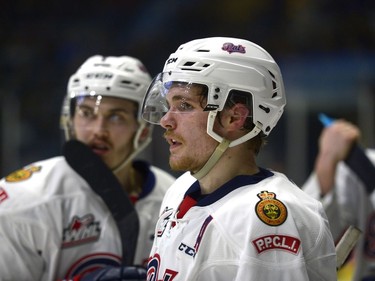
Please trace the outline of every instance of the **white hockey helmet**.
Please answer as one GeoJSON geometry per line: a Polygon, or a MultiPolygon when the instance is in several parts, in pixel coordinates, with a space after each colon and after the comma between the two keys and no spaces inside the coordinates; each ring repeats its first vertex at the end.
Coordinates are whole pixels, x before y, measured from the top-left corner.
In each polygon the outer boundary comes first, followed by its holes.
{"type": "Polygon", "coordinates": [[[171,82],[185,83],[185,85],[198,84],[206,85],[208,89],[207,105],[205,110],[210,111],[207,126],[207,133],[220,143],[225,142],[230,147],[240,144],[252,138],[261,132],[267,136],[275,126],[282,115],[286,102],[284,86],[281,73],[278,65],[268,52],[261,47],[249,41],[237,38],[219,37],[206,38],[194,40],[180,45],[176,52],[171,54],[165,63],[163,72],[156,76],[149,88],[142,106],[142,118],[151,123],[158,124],[163,115],[168,111],[168,106],[165,100],[171,82]],[[230,93],[234,90],[250,93],[252,102],[252,119],[255,127],[248,133],[239,139],[229,142],[225,140],[213,131],[213,125],[217,112],[223,110],[230,93]]]}
{"type": "Polygon", "coordinates": [[[145,121],[141,118],[142,102],[147,89],[151,81],[151,77],[147,70],[141,61],[135,58],[128,56],[107,56],[96,55],[88,58],[70,78],[67,87],[67,94],[64,100],[61,116],[61,126],[64,131],[66,141],[74,136],[72,118],[75,109],[74,104],[77,97],[89,96],[93,97],[97,96],[122,98],[136,102],[138,106],[137,118],[140,125],[133,143],[134,149],[133,154],[138,153],[151,141],[152,127],[149,127],[149,134],[145,141],[141,143],[140,136],[146,125],[145,121]]]}
{"type": "MultiPolygon", "coordinates": [[[[154,78],[143,103],[143,117],[146,121],[157,124],[168,109],[162,101],[164,97],[157,96],[157,92],[161,96],[166,95],[169,82],[181,82],[201,84],[208,86],[208,98],[205,110],[214,111],[221,111],[224,107],[230,92],[236,90],[247,92],[252,96],[253,108],[253,122],[258,133],[262,131],[266,136],[274,128],[281,116],[286,102],[284,86],[280,69],[270,54],[261,47],[247,40],[223,37],[211,37],[213,38],[197,39],[181,45],[176,51],[169,56],[164,66],[163,72],[154,78]]],[[[212,128],[208,128],[211,136],[212,128]]]]}

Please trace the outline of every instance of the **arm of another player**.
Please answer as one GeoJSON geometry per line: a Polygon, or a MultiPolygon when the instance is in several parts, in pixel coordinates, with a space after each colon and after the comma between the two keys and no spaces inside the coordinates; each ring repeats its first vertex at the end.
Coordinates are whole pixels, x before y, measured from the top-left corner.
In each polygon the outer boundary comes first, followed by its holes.
{"type": "Polygon", "coordinates": [[[330,126],[325,127],[322,132],[319,139],[319,152],[316,159],[314,167],[320,187],[322,196],[323,196],[330,192],[335,185],[336,168],[339,162],[344,160],[348,155],[354,143],[358,141],[360,137],[360,132],[359,128],[349,122],[342,120],[338,120],[333,122],[330,126]]]}

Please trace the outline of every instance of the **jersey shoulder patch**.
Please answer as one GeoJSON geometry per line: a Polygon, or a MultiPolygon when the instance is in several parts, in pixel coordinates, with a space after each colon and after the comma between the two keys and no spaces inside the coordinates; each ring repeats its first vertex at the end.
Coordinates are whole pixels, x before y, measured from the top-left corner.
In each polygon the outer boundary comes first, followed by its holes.
{"type": "Polygon", "coordinates": [[[281,225],[286,221],[288,213],[287,209],[283,202],[277,199],[275,193],[266,191],[261,192],[256,195],[259,197],[260,201],[258,201],[255,207],[255,210],[258,217],[262,222],[270,226],[277,226],[281,225]]]}
{"type": "Polygon", "coordinates": [[[5,177],[5,181],[8,182],[17,182],[24,181],[28,179],[32,176],[33,173],[38,172],[41,170],[41,166],[38,166],[32,165],[15,171],[11,173],[7,176],[5,177]]]}

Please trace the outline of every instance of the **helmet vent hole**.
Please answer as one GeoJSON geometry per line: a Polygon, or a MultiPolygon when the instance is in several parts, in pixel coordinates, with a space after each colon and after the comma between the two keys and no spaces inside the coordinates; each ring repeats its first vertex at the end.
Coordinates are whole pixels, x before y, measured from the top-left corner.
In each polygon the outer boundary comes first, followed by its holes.
{"type": "Polygon", "coordinates": [[[201,71],[210,66],[210,64],[198,62],[199,61],[187,61],[189,62],[185,62],[182,66],[181,69],[185,71],[194,71],[198,72],[201,71]]]}
{"type": "Polygon", "coordinates": [[[199,50],[196,51],[198,52],[210,52],[210,50],[203,49],[199,49],[199,50]]]}
{"type": "Polygon", "coordinates": [[[191,68],[181,68],[182,70],[189,71],[197,71],[197,72],[201,71],[201,69],[191,68]]]}
{"type": "Polygon", "coordinates": [[[135,89],[139,88],[140,84],[139,83],[135,83],[131,81],[127,80],[121,80],[118,86],[122,88],[133,90],[137,90],[135,89]]]}
{"type": "Polygon", "coordinates": [[[190,62],[192,61],[184,63],[184,66],[190,66],[194,65],[195,62],[190,62]]]}
{"type": "Polygon", "coordinates": [[[270,113],[270,108],[266,107],[262,105],[258,105],[260,106],[258,107],[267,113],[270,113]]]}
{"type": "Polygon", "coordinates": [[[265,130],[267,132],[269,132],[271,128],[268,126],[267,127],[265,130]]]}
{"type": "Polygon", "coordinates": [[[273,89],[276,89],[277,88],[276,83],[277,82],[273,81],[272,82],[273,89]]]}
{"type": "Polygon", "coordinates": [[[272,77],[273,78],[275,78],[275,75],[270,71],[268,71],[269,73],[272,77]]]}
{"type": "Polygon", "coordinates": [[[85,90],[88,90],[90,88],[87,86],[85,86],[85,90]]]}
{"type": "Polygon", "coordinates": [[[106,90],[109,91],[110,91],[111,87],[106,87],[106,90]]]}
{"type": "Polygon", "coordinates": [[[274,94],[273,92],[272,98],[278,97],[276,96],[278,95],[276,91],[274,94]]]}

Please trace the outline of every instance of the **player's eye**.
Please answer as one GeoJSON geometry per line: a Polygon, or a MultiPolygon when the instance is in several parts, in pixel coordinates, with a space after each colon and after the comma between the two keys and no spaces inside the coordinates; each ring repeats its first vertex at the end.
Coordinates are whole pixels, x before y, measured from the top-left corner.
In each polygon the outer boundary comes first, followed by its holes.
{"type": "Polygon", "coordinates": [[[190,111],[194,109],[194,107],[190,104],[185,101],[181,101],[181,102],[178,108],[180,112],[181,111],[183,112],[187,111],[190,111]]]}
{"type": "Polygon", "coordinates": [[[194,110],[195,108],[192,104],[188,102],[184,99],[183,99],[173,102],[172,103],[169,107],[169,111],[178,112],[189,112],[194,110]]]}
{"type": "Polygon", "coordinates": [[[81,118],[88,119],[93,119],[95,116],[93,109],[92,109],[88,107],[85,107],[81,106],[77,108],[77,113],[81,118]]]}
{"type": "Polygon", "coordinates": [[[123,115],[125,114],[117,113],[114,113],[110,114],[107,118],[111,123],[116,124],[122,124],[126,123],[126,116],[123,115]]]}

